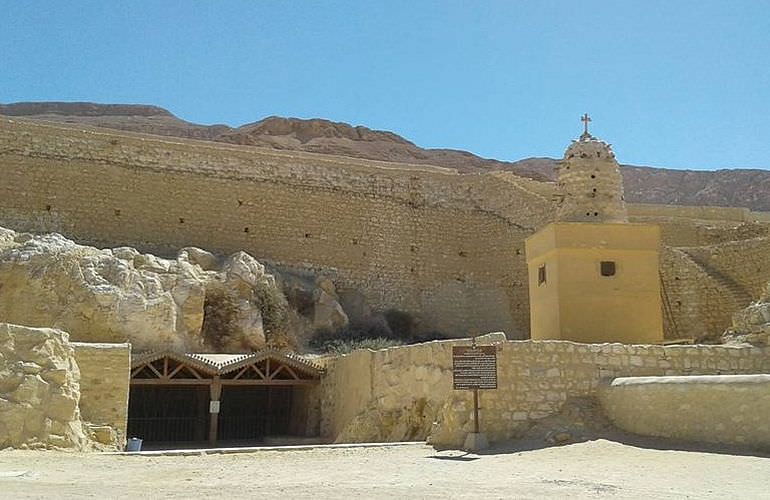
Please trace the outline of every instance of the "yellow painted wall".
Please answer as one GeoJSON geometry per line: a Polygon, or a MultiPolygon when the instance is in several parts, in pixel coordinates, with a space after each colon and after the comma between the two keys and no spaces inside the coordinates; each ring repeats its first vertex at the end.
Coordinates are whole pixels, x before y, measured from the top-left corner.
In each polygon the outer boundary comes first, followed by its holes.
{"type": "Polygon", "coordinates": [[[660,230],[655,225],[627,224],[557,223],[547,226],[526,241],[531,311],[531,338],[536,340],[555,339],[589,342],[658,343],[663,340],[663,328],[659,270],[660,230]],[[616,265],[616,274],[610,277],[601,276],[600,261],[613,261],[616,265]],[[538,285],[538,269],[544,262],[546,266],[547,282],[538,285]]]}

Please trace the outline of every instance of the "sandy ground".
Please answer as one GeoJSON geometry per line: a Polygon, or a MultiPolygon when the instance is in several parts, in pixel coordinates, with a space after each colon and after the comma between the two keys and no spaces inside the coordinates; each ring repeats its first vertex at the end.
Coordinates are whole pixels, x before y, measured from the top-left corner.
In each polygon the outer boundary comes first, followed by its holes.
{"type": "Polygon", "coordinates": [[[396,447],[263,451],[245,454],[184,456],[127,456],[10,450],[0,453],[0,498],[254,498],[276,493],[285,498],[596,498],[602,497],[659,499],[706,498],[770,499],[770,458],[763,456],[643,448],[605,440],[597,440],[571,445],[522,451],[496,452],[479,456],[453,451],[437,452],[427,446],[414,444],[396,447]]]}

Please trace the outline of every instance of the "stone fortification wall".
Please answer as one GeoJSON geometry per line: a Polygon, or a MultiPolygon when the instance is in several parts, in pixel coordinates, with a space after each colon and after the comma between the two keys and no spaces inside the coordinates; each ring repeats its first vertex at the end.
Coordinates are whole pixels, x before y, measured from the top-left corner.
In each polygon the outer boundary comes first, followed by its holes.
{"type": "Polygon", "coordinates": [[[752,212],[745,208],[640,204],[628,204],[629,221],[658,224],[661,228],[663,242],[668,246],[679,247],[706,246],[761,237],[770,236],[769,214],[752,212]]]}
{"type": "Polygon", "coordinates": [[[600,391],[600,399],[607,415],[613,423],[622,429],[636,434],[694,441],[722,443],[770,449],[770,426],[766,420],[770,412],[770,375],[721,375],[714,376],[656,377],[639,377],[617,378],[607,387],[600,391]]]}
{"type": "Polygon", "coordinates": [[[115,432],[114,440],[120,449],[124,445],[126,436],[130,373],[130,344],[113,344],[72,342],[75,358],[80,371],[80,411],[83,419],[96,426],[107,426],[115,432]]]}
{"type": "Polygon", "coordinates": [[[435,167],[397,168],[391,164],[307,154],[279,152],[190,141],[172,141],[135,135],[76,130],[0,119],[0,224],[19,230],[60,232],[80,241],[103,246],[119,244],[169,254],[183,246],[197,246],[224,253],[242,250],[283,265],[336,271],[338,290],[359,289],[374,308],[394,308],[418,314],[426,326],[453,334],[463,334],[468,328],[503,329],[513,336],[524,336],[528,330],[528,307],[523,239],[551,217],[552,205],[535,182],[504,173],[466,177],[435,167]]]}
{"type": "MultiPolygon", "coordinates": [[[[770,276],[770,238],[760,237],[746,240],[709,246],[688,248],[682,249],[703,267],[724,280],[732,283],[741,289],[753,299],[757,299],[763,293],[770,276]]],[[[746,306],[748,302],[740,307],[742,308],[746,306]]]]}
{"type": "Polygon", "coordinates": [[[749,223],[738,223],[730,221],[704,221],[682,218],[643,216],[633,216],[629,218],[631,222],[655,224],[660,226],[662,239],[665,245],[675,247],[705,246],[762,237],[770,236],[770,224],[753,222],[749,223]]]}
{"type": "Polygon", "coordinates": [[[706,221],[718,221],[747,222],[755,220],[754,214],[758,214],[745,208],[735,207],[699,206],[671,205],[636,203],[628,203],[627,208],[629,217],[656,217],[692,219],[706,221]]]}
{"type": "Polygon", "coordinates": [[[662,301],[664,310],[664,330],[668,339],[699,339],[719,334],[731,324],[732,313],[746,306],[746,295],[741,293],[727,293],[725,285],[709,274],[686,253],[677,248],[664,248],[661,254],[662,301]]]}
{"type": "MultiPolygon", "coordinates": [[[[607,344],[583,344],[561,341],[509,341],[498,343],[498,390],[482,391],[480,398],[482,428],[494,442],[520,436],[536,421],[559,413],[568,398],[596,396],[601,385],[617,377],[719,374],[757,374],[770,372],[770,350],[748,347],[704,346],[663,346],[607,344]]],[[[438,341],[378,351],[359,351],[327,361],[322,388],[322,434],[343,441],[429,439],[438,446],[459,446],[472,427],[472,400],[470,391],[452,391],[451,347],[461,341],[438,341]]]]}
{"type": "MultiPolygon", "coordinates": [[[[196,246],[225,254],[243,250],[261,259],[334,277],[340,297],[363,297],[375,310],[397,309],[417,314],[421,327],[463,336],[470,328],[506,331],[511,338],[525,338],[529,330],[529,305],[523,240],[555,216],[554,186],[501,172],[478,175],[458,175],[452,170],[426,166],[412,166],[303,153],[292,153],[95,129],[85,130],[0,118],[0,225],[23,231],[55,231],[85,243],[101,246],[132,245],[142,250],[173,256],[181,247],[196,246]]],[[[631,221],[658,223],[662,227],[664,245],[693,247],[768,235],[768,223],[746,223],[757,218],[743,209],[630,204],[631,221]]],[[[730,299],[714,308],[688,305],[693,311],[719,311],[719,322],[671,310],[684,331],[701,331],[700,324],[721,328],[734,304],[730,299]]],[[[665,285],[673,284],[675,272],[691,272],[691,262],[675,258],[661,268],[665,285]]],[[[701,279],[681,280],[668,295],[699,298],[701,279]]],[[[745,278],[756,283],[770,279],[770,270],[745,278]]],[[[666,337],[692,336],[667,328],[666,337]]],[[[725,283],[704,280],[723,289],[725,283]]]]}

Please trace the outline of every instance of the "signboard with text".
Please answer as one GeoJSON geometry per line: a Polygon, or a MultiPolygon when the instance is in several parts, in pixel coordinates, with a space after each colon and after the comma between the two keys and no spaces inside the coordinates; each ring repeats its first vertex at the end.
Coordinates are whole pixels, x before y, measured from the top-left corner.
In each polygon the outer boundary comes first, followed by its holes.
{"type": "Polygon", "coordinates": [[[497,389],[497,381],[496,346],[453,346],[452,350],[453,366],[453,382],[455,390],[486,389],[497,389]]]}

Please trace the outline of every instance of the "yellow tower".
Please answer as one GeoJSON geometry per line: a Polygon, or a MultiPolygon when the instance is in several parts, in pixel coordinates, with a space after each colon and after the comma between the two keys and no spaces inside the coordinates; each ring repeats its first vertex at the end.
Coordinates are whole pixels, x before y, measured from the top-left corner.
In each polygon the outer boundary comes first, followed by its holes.
{"type": "Polygon", "coordinates": [[[659,270],[660,231],[657,225],[628,223],[619,166],[609,144],[597,139],[588,133],[588,116],[584,114],[585,132],[568,147],[559,168],[559,203],[556,222],[549,224],[526,240],[526,253],[529,275],[531,338],[537,340],[556,339],[586,342],[660,343],[663,339],[659,270]]]}

